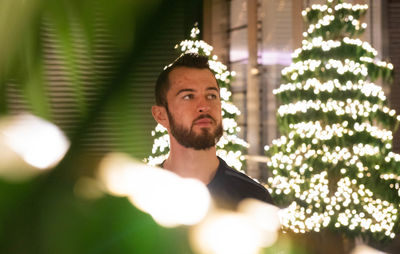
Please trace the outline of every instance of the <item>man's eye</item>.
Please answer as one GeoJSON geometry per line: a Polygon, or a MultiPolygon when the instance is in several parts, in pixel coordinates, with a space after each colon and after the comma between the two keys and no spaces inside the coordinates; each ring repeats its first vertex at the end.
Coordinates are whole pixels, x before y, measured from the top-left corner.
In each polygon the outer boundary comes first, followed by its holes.
{"type": "Polygon", "coordinates": [[[188,95],[184,95],[183,98],[184,99],[186,100],[193,99],[194,95],[193,97],[193,94],[186,94],[188,95]]]}
{"type": "Polygon", "coordinates": [[[209,94],[207,97],[209,98],[207,99],[217,99],[218,98],[217,95],[213,94],[209,94]]]}

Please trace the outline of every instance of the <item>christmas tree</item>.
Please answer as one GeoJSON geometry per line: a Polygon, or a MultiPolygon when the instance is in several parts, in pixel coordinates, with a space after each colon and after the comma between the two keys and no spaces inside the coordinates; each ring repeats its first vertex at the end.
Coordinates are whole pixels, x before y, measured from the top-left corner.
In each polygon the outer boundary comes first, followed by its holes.
{"type": "MultiPolygon", "coordinates": [[[[217,144],[217,155],[226,161],[228,165],[238,170],[242,170],[244,165],[244,157],[243,153],[248,146],[247,142],[238,137],[237,135],[240,130],[235,119],[240,113],[239,109],[231,102],[230,82],[235,74],[236,73],[228,71],[226,66],[219,61],[217,56],[212,54],[213,47],[198,38],[200,31],[196,25],[191,31],[190,39],[180,42],[180,44],[175,46],[176,49],[180,51],[181,54],[188,53],[195,53],[209,57],[209,62],[210,68],[213,72],[220,86],[220,91],[223,121],[223,135],[217,144]]],[[[169,151],[169,138],[167,130],[162,125],[158,124],[152,132],[152,136],[154,136],[154,142],[152,150],[152,154],[145,160],[151,165],[159,165],[168,157],[169,151]]]]}
{"type": "Polygon", "coordinates": [[[370,44],[356,38],[364,32],[367,24],[359,22],[368,9],[367,5],[354,5],[338,0],[328,0],[325,5],[314,5],[301,13],[309,25],[307,31],[303,33],[302,47],[296,50],[292,56],[293,63],[282,70],[282,84],[273,92],[281,102],[277,116],[281,137],[273,141],[271,147],[265,147],[266,153],[270,160],[267,164],[273,175],[268,182],[269,190],[279,205],[287,207],[282,212],[282,222],[285,228],[300,233],[314,231],[318,232],[323,229],[342,233],[349,237],[361,236],[365,239],[381,241],[394,238],[399,226],[398,212],[399,208],[400,155],[391,152],[393,134],[400,120],[395,111],[389,108],[382,88],[372,82],[379,78],[388,81],[392,80],[393,64],[377,60],[377,52],[370,44]]]}

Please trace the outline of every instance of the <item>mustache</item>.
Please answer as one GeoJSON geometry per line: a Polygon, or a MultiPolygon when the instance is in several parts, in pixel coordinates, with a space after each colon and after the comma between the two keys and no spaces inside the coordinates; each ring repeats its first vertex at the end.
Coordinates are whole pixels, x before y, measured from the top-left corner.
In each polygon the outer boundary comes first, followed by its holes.
{"type": "Polygon", "coordinates": [[[199,120],[202,119],[207,118],[211,119],[215,124],[216,121],[215,120],[211,115],[207,114],[201,114],[200,116],[193,120],[193,124],[194,123],[199,120]]]}

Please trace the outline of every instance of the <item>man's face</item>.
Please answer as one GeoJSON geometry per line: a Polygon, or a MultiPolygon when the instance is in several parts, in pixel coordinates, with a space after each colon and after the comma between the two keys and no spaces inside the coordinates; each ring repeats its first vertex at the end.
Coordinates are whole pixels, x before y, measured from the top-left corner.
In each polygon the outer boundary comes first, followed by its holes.
{"type": "Polygon", "coordinates": [[[172,136],[183,146],[189,148],[193,148],[197,150],[207,149],[214,146],[223,133],[221,111],[221,105],[219,93],[219,88],[215,78],[211,71],[207,69],[200,69],[183,67],[179,67],[170,72],[169,77],[169,89],[167,93],[167,110],[169,125],[169,130],[172,136]]]}

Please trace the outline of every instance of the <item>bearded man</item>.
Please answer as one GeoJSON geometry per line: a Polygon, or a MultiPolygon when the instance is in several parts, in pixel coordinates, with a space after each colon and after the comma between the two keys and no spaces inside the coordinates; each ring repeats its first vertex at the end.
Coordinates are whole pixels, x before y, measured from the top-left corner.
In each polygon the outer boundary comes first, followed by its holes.
{"type": "Polygon", "coordinates": [[[161,165],[164,169],[169,170],[183,177],[198,179],[207,185],[211,195],[219,207],[235,210],[239,202],[246,198],[253,198],[273,204],[270,194],[264,187],[245,175],[229,167],[226,162],[216,155],[216,144],[223,133],[221,109],[221,102],[218,83],[208,64],[208,58],[195,54],[184,54],[162,71],[157,80],[155,90],[156,105],[151,108],[154,119],[168,130],[170,141],[170,155],[161,165]]]}

